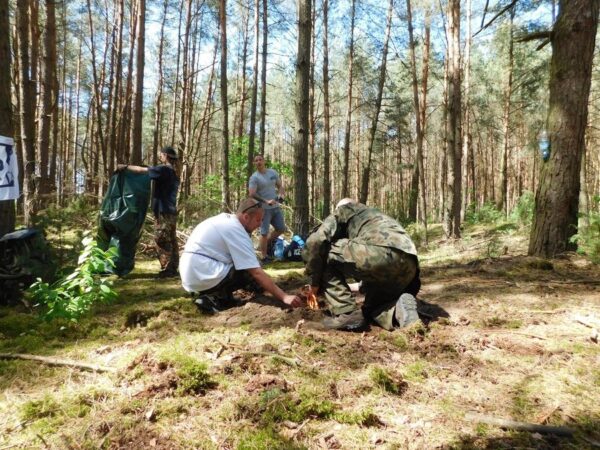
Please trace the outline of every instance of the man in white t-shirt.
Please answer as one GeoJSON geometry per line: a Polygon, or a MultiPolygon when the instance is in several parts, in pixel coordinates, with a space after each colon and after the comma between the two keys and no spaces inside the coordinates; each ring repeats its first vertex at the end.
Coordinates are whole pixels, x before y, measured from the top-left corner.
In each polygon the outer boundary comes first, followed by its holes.
{"type": "Polygon", "coordinates": [[[264,212],[260,202],[253,198],[248,198],[241,202],[235,214],[222,213],[206,220],[197,225],[187,242],[180,260],[179,271],[184,289],[198,295],[194,302],[200,310],[212,314],[237,304],[231,293],[238,289],[246,287],[254,281],[268,292],[288,306],[297,307],[302,305],[301,299],[295,295],[288,294],[276,285],[261,267],[255,253],[249,234],[261,224],[264,212]]]}

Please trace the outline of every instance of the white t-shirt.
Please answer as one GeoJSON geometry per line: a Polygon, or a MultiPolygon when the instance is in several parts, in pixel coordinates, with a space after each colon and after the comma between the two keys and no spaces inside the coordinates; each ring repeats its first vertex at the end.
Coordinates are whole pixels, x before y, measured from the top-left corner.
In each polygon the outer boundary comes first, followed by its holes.
{"type": "Polygon", "coordinates": [[[179,271],[184,289],[189,292],[200,292],[205,291],[219,284],[233,267],[237,270],[244,270],[260,267],[250,237],[235,214],[223,213],[205,220],[196,226],[186,244],[179,265],[179,271]]]}

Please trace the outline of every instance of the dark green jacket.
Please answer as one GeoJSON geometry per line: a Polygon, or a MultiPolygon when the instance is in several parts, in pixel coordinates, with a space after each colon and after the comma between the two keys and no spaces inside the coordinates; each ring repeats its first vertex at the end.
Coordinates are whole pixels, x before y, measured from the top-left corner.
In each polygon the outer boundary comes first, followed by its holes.
{"type": "Polygon", "coordinates": [[[417,251],[412,241],[404,229],[397,221],[375,209],[359,203],[341,205],[329,216],[322,223],[307,239],[303,256],[306,263],[306,273],[312,276],[314,282],[319,279],[324,269],[331,244],[341,239],[349,239],[362,244],[398,249],[406,253],[417,256],[417,251]]]}

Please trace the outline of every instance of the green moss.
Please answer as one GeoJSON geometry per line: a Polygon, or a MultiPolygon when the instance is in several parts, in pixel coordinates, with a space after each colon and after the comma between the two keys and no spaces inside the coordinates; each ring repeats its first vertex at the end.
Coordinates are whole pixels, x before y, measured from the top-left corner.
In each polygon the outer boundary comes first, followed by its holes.
{"type": "Polygon", "coordinates": [[[358,412],[351,412],[339,411],[334,414],[334,418],[337,422],[352,425],[358,425],[368,427],[372,427],[381,425],[381,421],[377,415],[370,409],[366,409],[358,412]]]}
{"type": "Polygon", "coordinates": [[[181,395],[196,394],[203,394],[208,390],[214,388],[216,384],[208,372],[206,364],[198,361],[192,358],[189,358],[179,362],[179,368],[177,369],[178,381],[177,394],[181,395]]]}
{"type": "Polygon", "coordinates": [[[58,413],[60,406],[53,396],[46,394],[43,399],[28,401],[22,405],[20,411],[20,416],[23,421],[32,421],[47,417],[55,416],[58,413]]]}
{"type": "Polygon", "coordinates": [[[239,450],[298,450],[306,448],[282,436],[275,431],[273,427],[268,427],[263,429],[253,430],[242,434],[237,444],[236,449],[239,450]]]}
{"type": "Polygon", "coordinates": [[[369,376],[374,385],[380,388],[384,391],[389,393],[398,395],[402,393],[406,388],[406,382],[394,376],[387,370],[383,368],[379,367],[373,367],[370,371],[369,376]]]}
{"type": "Polygon", "coordinates": [[[409,381],[418,382],[423,382],[429,376],[426,367],[426,363],[420,360],[406,366],[404,370],[404,378],[409,381]]]}
{"type": "Polygon", "coordinates": [[[24,333],[27,333],[36,328],[40,324],[41,320],[36,316],[30,314],[14,313],[1,318],[0,319],[0,329],[3,336],[10,338],[16,337],[24,333]]]}

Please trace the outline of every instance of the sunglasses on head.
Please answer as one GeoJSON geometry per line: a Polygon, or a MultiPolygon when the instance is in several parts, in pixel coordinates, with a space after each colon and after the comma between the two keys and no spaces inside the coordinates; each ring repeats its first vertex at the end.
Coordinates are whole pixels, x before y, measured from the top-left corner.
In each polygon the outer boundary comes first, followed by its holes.
{"type": "Polygon", "coordinates": [[[257,208],[258,209],[262,207],[262,206],[260,201],[256,201],[258,202],[242,210],[242,214],[247,212],[253,208],[257,208]]]}

